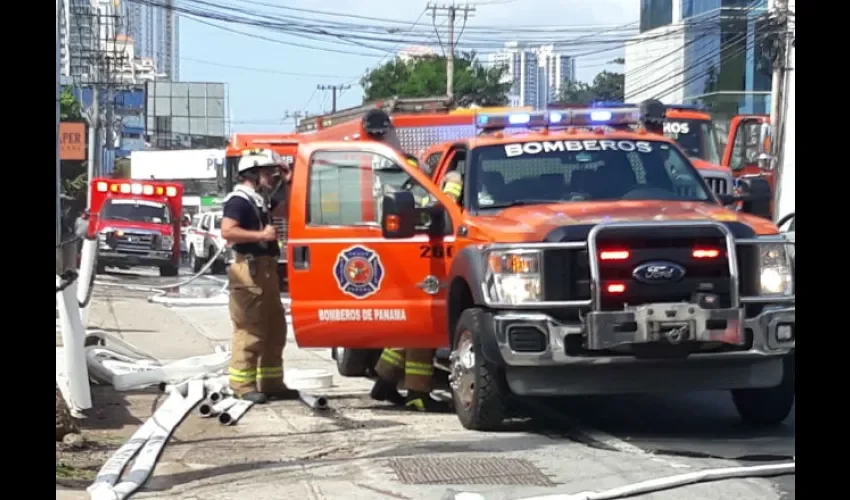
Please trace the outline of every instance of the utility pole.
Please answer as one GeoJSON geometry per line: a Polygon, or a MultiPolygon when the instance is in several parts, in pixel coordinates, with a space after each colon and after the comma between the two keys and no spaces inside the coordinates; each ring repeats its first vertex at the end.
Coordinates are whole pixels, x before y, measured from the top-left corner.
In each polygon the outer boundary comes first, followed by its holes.
{"type": "Polygon", "coordinates": [[[465,26],[467,20],[474,11],[475,13],[475,7],[466,4],[459,6],[454,4],[439,6],[433,3],[428,5],[427,9],[431,11],[434,22],[437,16],[438,11],[444,13],[448,18],[448,37],[446,55],[446,70],[447,74],[446,87],[446,93],[448,98],[454,98],[454,63],[455,47],[457,40],[455,40],[455,24],[458,12],[463,13],[463,22],[465,26]]]}
{"type": "Polygon", "coordinates": [[[770,119],[774,132],[774,138],[771,142],[772,155],[777,158],[781,145],[779,139],[784,128],[783,105],[784,100],[790,37],[788,31],[788,0],[768,0],[768,14],[771,21],[769,25],[771,30],[775,30],[774,37],[774,49],[771,97],[770,119]]]}
{"type": "Polygon", "coordinates": [[[61,185],[60,132],[60,108],[61,86],[61,53],[60,42],[61,36],[60,21],[63,17],[62,4],[61,0],[56,0],[56,105],[56,163],[55,168],[56,182],[56,211],[55,215],[56,231],[56,245],[58,249],[61,239],[61,185]]]}
{"type": "Polygon", "coordinates": [[[317,89],[323,91],[330,90],[332,93],[332,113],[337,112],[337,101],[338,91],[350,89],[348,88],[352,87],[348,84],[342,84],[338,85],[317,85],[317,89]]]}

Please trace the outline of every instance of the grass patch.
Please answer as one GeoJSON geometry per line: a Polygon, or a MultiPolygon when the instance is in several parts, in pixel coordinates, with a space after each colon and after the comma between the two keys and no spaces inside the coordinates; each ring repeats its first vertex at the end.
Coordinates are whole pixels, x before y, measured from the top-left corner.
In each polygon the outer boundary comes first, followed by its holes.
{"type": "Polygon", "coordinates": [[[60,462],[56,462],[56,479],[63,479],[90,480],[95,478],[95,472],[91,470],[72,466],[60,462]]]}

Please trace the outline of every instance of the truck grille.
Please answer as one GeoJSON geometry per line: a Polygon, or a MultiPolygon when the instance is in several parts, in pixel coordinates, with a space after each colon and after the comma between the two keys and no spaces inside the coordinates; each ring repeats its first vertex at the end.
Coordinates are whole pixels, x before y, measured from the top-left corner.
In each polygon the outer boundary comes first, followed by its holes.
{"type": "Polygon", "coordinates": [[[649,233],[644,229],[624,228],[612,228],[599,233],[597,243],[601,252],[607,249],[624,249],[630,252],[629,258],[621,261],[600,261],[599,267],[602,295],[600,310],[621,310],[627,305],[636,305],[661,302],[692,302],[696,293],[712,293],[718,296],[720,307],[730,307],[730,291],[731,282],[725,250],[726,246],[725,236],[718,230],[710,227],[676,228],[669,227],[656,229],[649,233]],[[654,261],[672,262],[685,268],[685,275],[679,281],[659,283],[642,283],[634,278],[633,273],[639,265],[654,261]],[[722,252],[719,258],[700,260],[694,259],[691,254],[694,248],[718,249],[722,252]],[[623,294],[609,295],[605,291],[611,283],[624,283],[626,288],[623,294]]]}
{"type": "Polygon", "coordinates": [[[731,186],[728,178],[724,177],[703,177],[711,190],[716,194],[727,194],[731,193],[731,186]]]}
{"type": "MultiPolygon", "coordinates": [[[[731,281],[725,254],[726,242],[723,234],[711,227],[675,228],[654,229],[649,235],[645,229],[621,228],[607,229],[599,234],[598,245],[601,251],[608,249],[621,249],[630,251],[629,259],[622,261],[600,261],[601,290],[606,290],[606,284],[621,283],[626,284],[626,292],[612,297],[602,292],[602,300],[598,307],[602,310],[622,310],[625,306],[659,302],[691,302],[697,292],[717,293],[721,307],[729,307],[731,281]],[[680,265],[686,269],[686,275],[678,282],[663,284],[647,284],[637,281],[632,275],[637,266],[652,261],[669,261],[680,265]],[[692,258],[691,251],[696,247],[720,249],[722,253],[720,258],[698,261],[692,258]]],[[[588,255],[587,250],[553,249],[544,252],[544,294],[547,301],[587,300],[592,297],[588,255]]]]}
{"type": "Polygon", "coordinates": [[[149,233],[124,232],[119,236],[112,232],[107,238],[107,242],[111,247],[120,252],[136,253],[146,253],[153,249],[157,249],[160,242],[160,235],[149,233]]]}

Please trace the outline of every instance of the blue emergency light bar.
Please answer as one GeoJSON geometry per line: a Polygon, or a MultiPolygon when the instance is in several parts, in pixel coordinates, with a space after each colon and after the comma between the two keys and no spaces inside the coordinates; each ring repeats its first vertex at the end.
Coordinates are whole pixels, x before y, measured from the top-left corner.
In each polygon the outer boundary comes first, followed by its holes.
{"type": "Polygon", "coordinates": [[[568,109],[544,112],[522,113],[482,114],[476,115],[476,125],[479,129],[486,130],[513,128],[544,128],[578,126],[585,127],[634,125],[641,122],[641,114],[639,107],[605,108],[590,108],[568,109]]]}

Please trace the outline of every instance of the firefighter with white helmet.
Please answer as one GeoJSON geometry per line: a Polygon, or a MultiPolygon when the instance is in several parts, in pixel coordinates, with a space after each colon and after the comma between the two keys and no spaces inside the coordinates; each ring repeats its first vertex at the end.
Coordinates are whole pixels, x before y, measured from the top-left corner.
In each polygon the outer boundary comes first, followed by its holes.
{"type": "Polygon", "coordinates": [[[239,397],[260,404],[272,399],[296,399],[298,392],[287,388],[283,381],[283,354],[288,328],[280,295],[277,266],[280,249],[271,216],[283,209],[285,205],[269,199],[280,179],[280,170],[283,165],[283,159],[272,150],[245,150],[237,166],[238,184],[224,200],[221,234],[233,248],[235,256],[229,271],[229,308],[234,330],[233,335],[231,363],[228,372],[231,387],[239,397]]]}

